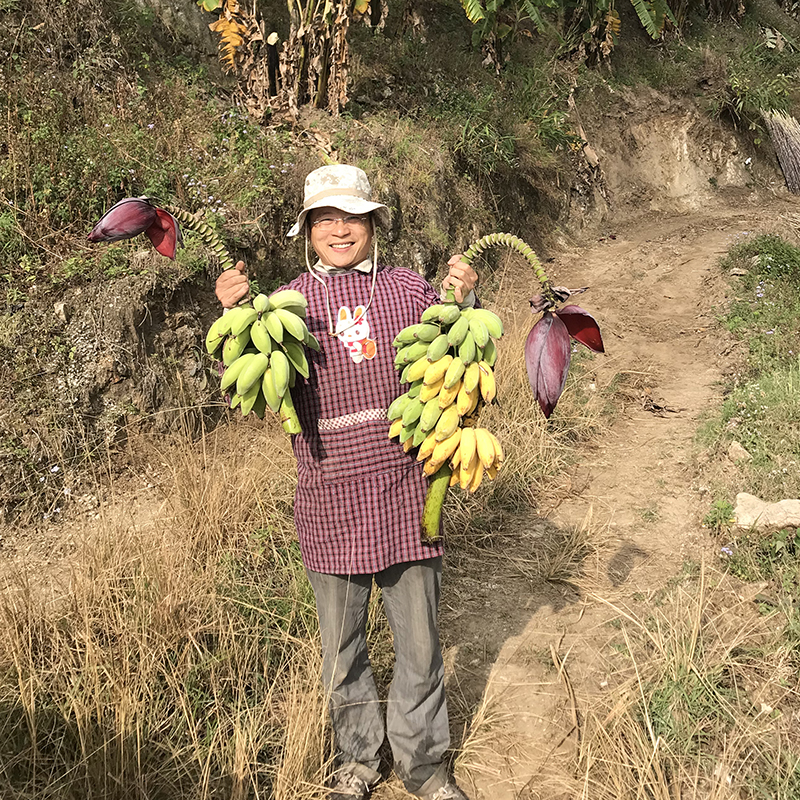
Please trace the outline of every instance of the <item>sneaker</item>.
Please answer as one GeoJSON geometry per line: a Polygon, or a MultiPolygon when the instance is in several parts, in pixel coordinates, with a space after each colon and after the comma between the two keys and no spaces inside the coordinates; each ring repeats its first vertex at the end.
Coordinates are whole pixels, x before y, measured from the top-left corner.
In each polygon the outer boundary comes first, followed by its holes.
{"type": "Polygon", "coordinates": [[[424,800],[468,800],[467,796],[465,795],[455,783],[449,781],[432,794],[425,797],[424,800]]]}
{"type": "Polygon", "coordinates": [[[336,774],[333,779],[328,793],[326,796],[327,800],[365,800],[369,797],[370,791],[369,785],[362,779],[351,772],[345,771],[336,774]]]}

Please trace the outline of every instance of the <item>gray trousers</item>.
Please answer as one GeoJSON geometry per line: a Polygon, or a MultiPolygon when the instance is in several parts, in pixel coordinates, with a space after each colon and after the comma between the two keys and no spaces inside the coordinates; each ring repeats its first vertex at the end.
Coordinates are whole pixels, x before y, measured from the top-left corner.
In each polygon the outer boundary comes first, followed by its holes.
{"type": "Polygon", "coordinates": [[[366,632],[367,612],[373,577],[383,593],[384,606],[394,637],[395,663],[386,709],[386,730],[393,754],[395,770],[411,793],[428,795],[447,782],[447,769],[443,759],[450,742],[444,687],[444,671],[439,639],[437,615],[441,581],[441,557],[393,566],[375,575],[333,575],[306,571],[315,593],[320,626],[323,657],[323,679],[330,698],[329,704],[340,764],[371,785],[380,779],[378,753],[384,739],[384,723],[367,651],[366,632]]]}

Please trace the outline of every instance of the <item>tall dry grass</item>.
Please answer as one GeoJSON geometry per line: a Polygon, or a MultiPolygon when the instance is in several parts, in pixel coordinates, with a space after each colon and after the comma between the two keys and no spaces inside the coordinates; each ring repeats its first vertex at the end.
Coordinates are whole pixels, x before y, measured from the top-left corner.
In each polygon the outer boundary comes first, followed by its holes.
{"type": "Polygon", "coordinates": [[[164,487],[169,513],[137,527],[111,517],[80,547],[63,582],[44,592],[42,576],[20,573],[0,604],[0,783],[3,797],[26,798],[312,798],[318,796],[329,752],[325,729],[325,705],[319,685],[319,655],[313,601],[290,526],[293,471],[288,443],[274,431],[238,424],[234,430],[204,436],[199,443],[178,442],[156,454],[167,467],[164,487]]]}
{"type": "Polygon", "coordinates": [[[559,777],[540,786],[542,798],[566,790],[569,796],[589,800],[675,800],[682,797],[709,800],[760,798],[787,800],[800,796],[800,763],[795,723],[799,698],[794,655],[779,644],[776,627],[757,613],[749,596],[741,595],[724,575],[701,568],[697,574],[674,583],[634,608],[603,600],[615,614],[618,633],[611,645],[616,654],[608,659],[608,688],[592,697],[583,698],[581,714],[582,739],[571,782],[559,777]]]}

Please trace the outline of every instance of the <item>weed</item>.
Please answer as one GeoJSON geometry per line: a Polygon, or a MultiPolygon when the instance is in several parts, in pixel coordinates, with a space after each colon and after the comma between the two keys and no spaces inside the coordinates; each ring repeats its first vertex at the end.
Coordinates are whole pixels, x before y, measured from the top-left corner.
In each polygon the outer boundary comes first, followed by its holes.
{"type": "Polygon", "coordinates": [[[704,517],[702,523],[704,527],[712,529],[717,534],[725,531],[729,529],[734,520],[733,514],[734,508],[728,499],[715,499],[710,509],[704,517]]]}

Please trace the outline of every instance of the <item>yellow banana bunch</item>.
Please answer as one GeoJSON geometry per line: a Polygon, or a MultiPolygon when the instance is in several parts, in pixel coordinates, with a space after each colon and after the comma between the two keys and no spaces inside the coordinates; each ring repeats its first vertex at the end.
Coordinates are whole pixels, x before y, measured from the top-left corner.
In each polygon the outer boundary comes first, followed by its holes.
{"type": "Polygon", "coordinates": [[[250,303],[231,309],[212,324],[206,336],[206,349],[210,355],[222,361],[226,368],[221,380],[222,392],[231,396],[231,408],[239,407],[245,416],[252,411],[263,419],[267,407],[280,416],[284,429],[290,433],[300,433],[300,426],[289,390],[294,384],[298,373],[307,379],[309,375],[309,364],[305,351],[306,346],[319,352],[320,344],[307,328],[305,321],[307,301],[301,292],[286,288],[270,296],[259,294],[250,303]]]}
{"type": "Polygon", "coordinates": [[[480,485],[484,477],[494,478],[502,465],[504,457],[502,448],[496,437],[488,429],[475,427],[464,429],[457,449],[452,452],[450,465],[452,470],[450,481],[450,486],[459,485],[461,489],[474,493],[480,485]]]}
{"type": "Polygon", "coordinates": [[[393,343],[397,351],[395,366],[402,371],[401,382],[411,385],[408,391],[396,399],[387,410],[390,424],[389,438],[398,438],[406,452],[417,447],[417,460],[425,463],[422,471],[431,478],[447,464],[453,471],[449,483],[471,492],[477,489],[486,474],[494,479],[502,461],[502,447],[488,430],[474,427],[481,405],[495,401],[496,389],[493,367],[497,352],[493,340],[503,334],[502,323],[497,315],[485,309],[462,309],[455,303],[448,302],[429,307],[422,315],[419,323],[407,327],[398,334],[393,343]]]}

